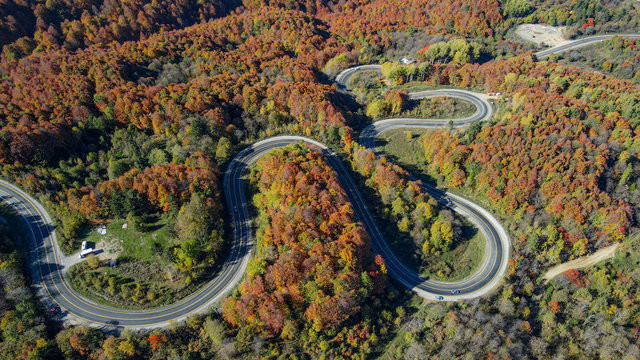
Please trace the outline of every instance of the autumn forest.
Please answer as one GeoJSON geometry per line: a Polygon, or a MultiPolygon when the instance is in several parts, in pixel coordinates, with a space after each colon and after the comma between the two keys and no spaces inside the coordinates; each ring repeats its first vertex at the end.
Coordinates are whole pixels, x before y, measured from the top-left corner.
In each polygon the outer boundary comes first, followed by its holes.
{"type": "Polygon", "coordinates": [[[599,1],[585,0],[153,0],[0,0],[0,178],[29,194],[51,216],[68,286],[90,302],[126,311],[149,311],[200,296],[203,286],[223,275],[241,234],[251,240],[251,252],[241,274],[218,301],[177,321],[141,328],[69,320],[64,309],[50,304],[31,267],[29,227],[0,189],[0,359],[640,359],[640,48],[639,39],[623,35],[542,58],[535,53],[555,43],[519,37],[517,29],[527,23],[562,29],[563,42],[603,34],[635,34],[640,25],[640,3],[634,0],[599,1]],[[486,231],[459,211],[458,196],[484,209],[502,225],[509,243],[503,273],[483,296],[454,297],[457,289],[438,297],[421,297],[393,272],[395,259],[426,280],[460,282],[486,266],[482,261],[492,250],[486,231]],[[278,147],[250,163],[237,186],[247,204],[230,205],[224,179],[244,152],[259,141],[282,135],[301,136],[328,146],[326,150],[301,142],[278,147]],[[362,137],[376,120],[426,118],[449,122],[434,128],[380,130],[369,148],[362,137]],[[447,90],[468,91],[489,104],[490,118],[458,125],[457,121],[475,116],[477,105],[462,98],[416,97],[412,93],[447,90]],[[376,64],[380,68],[356,72],[343,87],[335,77],[350,67],[376,64]],[[591,266],[564,266],[590,258],[611,247],[616,253],[591,266]],[[352,193],[359,193],[380,233],[373,233],[352,193]],[[100,250],[81,259],[76,255],[86,243],[100,250]],[[384,238],[394,258],[381,255],[378,238],[384,238]],[[329,152],[345,166],[338,169],[329,152]],[[558,276],[545,277],[559,266],[558,276]]]}

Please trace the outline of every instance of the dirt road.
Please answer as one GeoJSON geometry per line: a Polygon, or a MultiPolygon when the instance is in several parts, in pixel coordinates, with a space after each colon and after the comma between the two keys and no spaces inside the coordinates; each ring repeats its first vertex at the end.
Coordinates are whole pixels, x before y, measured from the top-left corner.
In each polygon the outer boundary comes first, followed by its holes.
{"type": "Polygon", "coordinates": [[[558,265],[548,270],[544,276],[545,284],[556,276],[570,269],[577,269],[591,266],[597,263],[608,259],[614,257],[615,252],[619,245],[619,243],[603,248],[591,255],[583,257],[564,263],[558,265]]]}

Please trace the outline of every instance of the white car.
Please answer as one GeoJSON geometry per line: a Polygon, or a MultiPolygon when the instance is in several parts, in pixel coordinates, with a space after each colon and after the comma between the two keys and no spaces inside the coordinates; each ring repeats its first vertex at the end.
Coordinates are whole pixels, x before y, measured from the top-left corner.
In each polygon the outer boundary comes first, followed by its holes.
{"type": "Polygon", "coordinates": [[[81,247],[81,251],[83,251],[87,249],[87,241],[83,241],[81,247]]]}

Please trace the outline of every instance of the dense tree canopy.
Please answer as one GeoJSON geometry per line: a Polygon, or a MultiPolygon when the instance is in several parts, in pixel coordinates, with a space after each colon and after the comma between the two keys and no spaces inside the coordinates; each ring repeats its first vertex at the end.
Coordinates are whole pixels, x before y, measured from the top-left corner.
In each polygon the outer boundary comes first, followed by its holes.
{"type": "Polygon", "coordinates": [[[628,184],[639,148],[635,129],[638,124],[636,110],[639,93],[630,84],[591,73],[584,73],[574,68],[546,62],[534,62],[531,57],[523,56],[511,60],[478,66],[448,67],[434,81],[466,86],[474,86],[506,93],[505,110],[499,114],[496,123],[486,127],[472,138],[453,135],[446,131],[438,131],[424,139],[425,154],[432,170],[452,185],[472,187],[474,192],[485,194],[503,212],[513,214],[518,218],[534,222],[555,220],[569,233],[557,250],[567,250],[566,254],[574,256],[583,254],[586,247],[602,244],[603,237],[616,241],[625,238],[630,225],[634,222],[631,206],[636,200],[622,195],[616,187],[628,184]],[[621,177],[629,165],[628,175],[621,177]]]}
{"type": "MultiPolygon", "coordinates": [[[[402,256],[426,259],[448,250],[460,235],[460,223],[424,191],[405,170],[357,144],[355,131],[374,118],[402,115],[408,106],[407,86],[453,86],[500,93],[495,120],[459,131],[437,130],[420,139],[429,178],[440,185],[470,196],[501,218],[512,237],[514,249],[505,280],[491,297],[453,304],[425,304],[385,278],[384,262],[372,255],[369,239],[327,163],[317,152],[300,146],[279,150],[261,160],[251,177],[259,223],[257,252],[243,284],[224,303],[222,314],[212,313],[165,330],[129,332],[114,336],[80,326],[60,330],[57,323],[49,323],[30,290],[13,236],[0,223],[0,357],[93,359],[275,357],[383,358],[607,358],[640,357],[638,347],[638,207],[640,203],[640,99],[636,42],[618,37],[603,44],[607,51],[583,57],[568,52],[564,61],[589,65],[600,73],[552,61],[538,61],[506,32],[514,25],[525,22],[567,26],[569,36],[638,30],[638,1],[490,0],[312,0],[172,0],[142,1],[0,0],[0,174],[37,197],[54,217],[62,249],[72,251],[89,225],[121,218],[138,225],[140,217],[153,212],[168,217],[173,242],[163,254],[187,278],[203,275],[225,249],[224,209],[220,181],[229,159],[249,142],[282,133],[305,135],[326,143],[348,163],[380,222],[402,256]],[[340,92],[329,78],[350,65],[388,61],[381,71],[391,89],[360,106],[340,92]],[[615,241],[623,243],[616,259],[593,268],[570,271],[547,284],[538,279],[549,266],[587,254],[615,241]],[[399,57],[414,56],[418,64],[398,65],[399,57]]],[[[150,289],[124,287],[120,294],[128,299],[150,289]]],[[[371,75],[371,93],[383,87],[376,75],[371,75]]],[[[114,287],[106,277],[95,281],[107,290],[114,287]]]]}
{"type": "Polygon", "coordinates": [[[384,264],[372,258],[370,241],[363,226],[355,221],[353,211],[332,170],[318,152],[307,150],[299,145],[273,152],[258,161],[258,171],[251,176],[257,191],[253,198],[260,212],[261,226],[258,232],[258,253],[250,266],[247,279],[239,288],[239,298],[227,298],[223,305],[224,317],[233,325],[240,326],[242,331],[266,337],[278,337],[291,340],[299,334],[313,332],[325,335],[345,331],[359,321],[358,312],[376,294],[381,294],[384,289],[384,264]]]}

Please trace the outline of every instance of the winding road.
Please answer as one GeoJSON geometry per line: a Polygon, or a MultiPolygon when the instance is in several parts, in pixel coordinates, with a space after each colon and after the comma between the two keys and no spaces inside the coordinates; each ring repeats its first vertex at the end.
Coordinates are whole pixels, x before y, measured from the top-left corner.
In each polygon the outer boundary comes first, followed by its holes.
{"type": "Polygon", "coordinates": [[[572,49],[607,40],[615,36],[621,36],[625,38],[640,39],[640,34],[609,34],[605,35],[597,35],[578,39],[570,41],[564,44],[549,48],[535,53],[536,57],[540,59],[547,57],[552,54],[560,53],[568,50],[572,49]]]}
{"type": "Polygon", "coordinates": [[[92,302],[73,290],[65,279],[66,270],[61,264],[61,252],[58,246],[51,219],[45,209],[29,195],[15,186],[0,180],[0,196],[2,201],[13,209],[22,219],[27,228],[30,241],[29,248],[30,269],[34,287],[48,307],[58,306],[64,319],[74,323],[82,323],[110,327],[152,328],[166,326],[175,321],[179,321],[194,313],[204,312],[214,303],[222,298],[243,276],[249,257],[249,244],[245,241],[246,237],[235,237],[229,257],[221,271],[215,278],[193,294],[169,306],[148,310],[122,310],[92,302]]]}
{"type": "MultiPolygon", "coordinates": [[[[196,292],[172,305],[149,310],[122,310],[92,302],[71,289],[65,278],[66,269],[61,261],[62,254],[58,246],[51,219],[44,208],[32,197],[14,185],[0,180],[0,200],[12,208],[20,216],[28,231],[29,249],[28,259],[34,288],[46,306],[59,306],[63,320],[106,327],[155,328],[185,319],[189,315],[206,311],[237,285],[243,276],[253,248],[253,242],[243,179],[249,165],[273,149],[295,143],[303,142],[322,151],[337,175],[352,204],[357,217],[365,226],[372,240],[374,250],[384,256],[390,275],[423,297],[429,299],[454,300],[478,297],[488,292],[502,279],[509,255],[509,239],[507,233],[491,214],[473,202],[425,184],[423,189],[446,206],[466,217],[478,227],[486,239],[484,258],[476,272],[468,278],[455,282],[442,282],[423,278],[407,267],[394,254],[380,232],[349,172],[336,154],[319,142],[299,136],[277,136],[255,143],[241,151],[231,162],[224,176],[224,189],[226,201],[233,221],[233,233],[232,248],[219,274],[196,292]]],[[[492,116],[493,111],[485,95],[458,89],[439,89],[409,94],[412,99],[441,96],[453,97],[469,101],[476,106],[477,111],[467,118],[451,120],[455,126],[462,126],[475,121],[484,121],[492,116]]],[[[374,151],[375,138],[383,132],[396,128],[426,127],[433,128],[446,126],[450,120],[392,118],[376,122],[363,130],[360,135],[361,144],[374,151]]],[[[610,38],[612,34],[575,40],[567,44],[536,53],[537,58],[610,38]]],[[[339,88],[344,92],[349,78],[359,71],[380,70],[380,65],[364,65],[345,70],[336,77],[339,88]]],[[[640,34],[623,36],[640,38],[640,34]]]]}
{"type": "MultiPolygon", "coordinates": [[[[365,225],[374,245],[374,250],[382,255],[392,276],[426,299],[452,301],[477,297],[487,293],[500,281],[507,266],[509,250],[509,237],[498,221],[486,210],[474,203],[463,198],[423,183],[423,190],[440,202],[471,221],[482,233],[486,241],[483,260],[478,269],[470,276],[460,281],[452,282],[437,281],[425,278],[405,266],[394,254],[377,228],[364,204],[357,206],[352,198],[360,194],[348,194],[359,218],[365,225]]],[[[375,152],[375,139],[383,132],[398,128],[442,128],[452,123],[454,127],[459,127],[478,121],[489,120],[493,114],[493,107],[488,101],[486,95],[465,90],[451,89],[438,89],[409,93],[409,99],[413,100],[436,97],[451,97],[471,102],[476,108],[476,112],[467,118],[455,119],[392,118],[377,121],[363,129],[359,138],[360,144],[375,152]]],[[[381,65],[367,65],[346,69],[335,78],[339,88],[345,92],[350,77],[361,71],[380,71],[381,65]]],[[[343,177],[338,168],[334,167],[340,177],[343,177]]],[[[341,186],[346,187],[341,178],[341,186]]]]}

